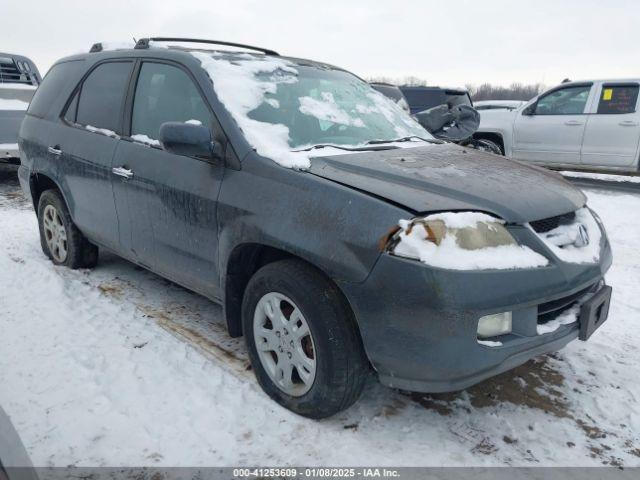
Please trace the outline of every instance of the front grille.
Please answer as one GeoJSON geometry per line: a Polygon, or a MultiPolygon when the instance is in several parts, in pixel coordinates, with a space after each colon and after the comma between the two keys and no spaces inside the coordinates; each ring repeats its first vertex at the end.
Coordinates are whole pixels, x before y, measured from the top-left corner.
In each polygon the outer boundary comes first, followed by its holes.
{"type": "Polygon", "coordinates": [[[593,290],[596,289],[598,284],[596,283],[585,288],[573,294],[551,301],[538,305],[538,314],[537,323],[540,325],[556,318],[573,305],[583,296],[593,290]]]}
{"type": "Polygon", "coordinates": [[[555,229],[561,225],[565,225],[570,224],[574,222],[576,217],[575,212],[570,212],[568,213],[536,221],[530,222],[531,227],[538,233],[545,233],[555,229]]]}
{"type": "Polygon", "coordinates": [[[1,57],[0,60],[0,83],[18,83],[31,85],[32,83],[30,76],[27,74],[20,72],[15,63],[13,59],[5,57],[1,57]]]}

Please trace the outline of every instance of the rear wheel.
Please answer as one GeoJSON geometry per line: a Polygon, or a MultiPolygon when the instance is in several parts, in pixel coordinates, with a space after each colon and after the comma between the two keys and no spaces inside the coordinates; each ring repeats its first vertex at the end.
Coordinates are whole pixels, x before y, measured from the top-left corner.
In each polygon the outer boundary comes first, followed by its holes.
{"type": "Polygon", "coordinates": [[[244,295],[242,312],[244,333],[252,365],[259,383],[270,397],[293,412],[312,418],[324,418],[343,410],[355,402],[360,395],[369,371],[369,367],[350,308],[335,285],[315,269],[298,260],[284,260],[269,264],[259,270],[250,281],[244,295]]]}
{"type": "Polygon", "coordinates": [[[42,250],[51,259],[54,264],[66,266],[73,269],[80,268],[89,268],[96,265],[98,257],[98,248],[87,240],[74,224],[61,194],[56,190],[47,190],[41,194],[38,205],[38,218],[42,250]]]}

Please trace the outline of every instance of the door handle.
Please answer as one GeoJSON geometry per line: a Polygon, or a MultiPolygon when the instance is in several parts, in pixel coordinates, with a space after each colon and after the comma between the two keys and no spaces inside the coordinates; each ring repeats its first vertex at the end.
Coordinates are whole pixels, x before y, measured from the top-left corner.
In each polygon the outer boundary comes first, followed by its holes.
{"type": "Polygon", "coordinates": [[[619,125],[622,126],[638,126],[639,124],[639,123],[634,121],[628,120],[624,121],[619,122],[619,125]]]}
{"type": "Polygon", "coordinates": [[[112,168],[112,173],[119,176],[129,179],[133,177],[134,175],[132,171],[126,168],[122,167],[116,167],[112,168]]]}
{"type": "Polygon", "coordinates": [[[49,146],[47,149],[48,152],[54,155],[60,156],[62,154],[62,150],[60,149],[59,145],[55,145],[57,146],[49,146]]]}
{"type": "Polygon", "coordinates": [[[570,126],[580,126],[584,125],[584,123],[576,120],[570,120],[565,122],[565,125],[570,126]]]}

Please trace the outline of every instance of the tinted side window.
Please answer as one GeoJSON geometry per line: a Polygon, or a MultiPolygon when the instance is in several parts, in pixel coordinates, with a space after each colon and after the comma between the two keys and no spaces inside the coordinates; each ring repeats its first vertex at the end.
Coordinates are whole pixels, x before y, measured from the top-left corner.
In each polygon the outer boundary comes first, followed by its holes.
{"type": "Polygon", "coordinates": [[[598,114],[621,114],[634,113],[636,110],[636,106],[638,98],[639,88],[638,84],[628,84],[622,85],[604,84],[602,90],[597,111],[598,114]]]}
{"type": "Polygon", "coordinates": [[[536,115],[560,115],[583,114],[585,108],[591,87],[590,85],[584,85],[582,86],[572,86],[559,89],[549,93],[542,97],[538,100],[535,112],[536,115]]]}
{"type": "Polygon", "coordinates": [[[77,111],[77,123],[115,131],[119,130],[124,97],[126,92],[133,63],[129,62],[108,62],[100,65],[92,71],[88,77],[84,80],[80,94],[77,111]]]}
{"type": "Polygon", "coordinates": [[[77,69],[83,63],[80,61],[71,61],[69,62],[59,63],[53,66],[47,73],[43,82],[38,88],[28,108],[28,113],[38,117],[44,117],[48,112],[51,105],[60,93],[74,77],[77,69]]]}
{"type": "Polygon", "coordinates": [[[189,76],[180,68],[165,64],[146,62],[142,65],[136,87],[133,106],[131,130],[132,135],[145,135],[151,139],[157,140],[159,136],[159,129],[163,123],[171,121],[184,122],[195,119],[211,129],[211,114],[197,88],[189,76]]]}

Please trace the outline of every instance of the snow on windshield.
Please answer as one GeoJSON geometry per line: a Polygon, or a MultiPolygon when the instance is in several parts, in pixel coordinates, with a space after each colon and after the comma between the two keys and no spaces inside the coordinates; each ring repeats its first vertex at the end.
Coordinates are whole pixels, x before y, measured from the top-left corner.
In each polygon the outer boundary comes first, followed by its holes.
{"type": "Polygon", "coordinates": [[[355,118],[349,115],[349,113],[341,109],[337,104],[331,92],[320,92],[321,99],[315,99],[309,96],[300,97],[300,111],[305,114],[313,116],[321,120],[344,125],[350,125],[358,127],[365,127],[364,123],[361,118],[355,118]]]}
{"type": "Polygon", "coordinates": [[[285,125],[262,122],[251,118],[247,115],[263,103],[267,93],[275,93],[278,83],[289,82],[296,82],[297,71],[289,61],[272,57],[257,57],[250,55],[232,61],[223,55],[198,52],[191,53],[201,61],[203,67],[212,80],[216,94],[236,121],[250,143],[260,155],[272,158],[284,166],[294,168],[308,168],[309,162],[308,155],[292,152],[288,143],[289,131],[285,125]],[[272,74],[270,81],[260,80],[256,76],[259,72],[272,74]]]}
{"type": "MultiPolygon", "coordinates": [[[[210,77],[216,94],[242,130],[247,140],[260,155],[271,158],[282,166],[299,169],[309,168],[311,156],[349,153],[329,146],[315,152],[302,150],[318,145],[334,145],[340,147],[359,147],[372,140],[391,140],[402,137],[413,136],[431,138],[427,132],[398,106],[355,76],[339,70],[306,65],[299,65],[282,58],[249,54],[237,54],[192,52],[210,77]]],[[[423,140],[394,145],[401,147],[424,145],[423,140]]]]}

